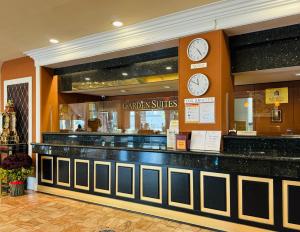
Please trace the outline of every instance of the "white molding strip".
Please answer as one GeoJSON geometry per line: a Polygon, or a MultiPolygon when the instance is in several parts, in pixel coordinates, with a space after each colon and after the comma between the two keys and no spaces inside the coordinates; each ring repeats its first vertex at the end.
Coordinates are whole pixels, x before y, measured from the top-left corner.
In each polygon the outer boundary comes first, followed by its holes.
{"type": "Polygon", "coordinates": [[[4,81],[4,89],[3,110],[5,107],[5,105],[7,101],[7,87],[10,85],[14,85],[19,84],[28,83],[28,112],[28,153],[31,157],[32,155],[32,146],[30,145],[32,142],[32,122],[32,112],[33,107],[32,96],[32,77],[25,77],[23,78],[18,78],[4,81]]]}
{"type": "Polygon", "coordinates": [[[40,128],[41,114],[41,95],[40,97],[41,91],[41,67],[35,64],[35,70],[36,68],[35,74],[36,94],[35,92],[36,96],[36,137],[35,141],[38,142],[42,141],[41,140],[41,132],[40,128]]]}
{"type": "MultiPolygon", "coordinates": [[[[35,142],[39,143],[40,141],[41,143],[41,129],[40,131],[41,125],[40,127],[41,121],[41,95],[40,97],[41,91],[41,67],[35,63],[35,70],[36,68],[35,75],[36,97],[35,96],[36,102],[36,118],[35,122],[36,128],[35,142]]],[[[38,170],[38,168],[37,168],[36,169],[36,173],[35,172],[36,179],[34,187],[34,190],[37,191],[38,170]]],[[[36,166],[37,167],[38,167],[38,157],[36,154],[36,166]]]]}
{"type": "Polygon", "coordinates": [[[242,0],[225,0],[215,3],[190,9],[172,14],[149,20],[108,32],[99,33],[47,47],[24,52],[35,60],[36,65],[43,66],[90,57],[137,47],[175,39],[193,34],[215,30],[224,29],[256,23],[288,16],[300,14],[300,0],[254,0],[250,1],[242,0]]]}

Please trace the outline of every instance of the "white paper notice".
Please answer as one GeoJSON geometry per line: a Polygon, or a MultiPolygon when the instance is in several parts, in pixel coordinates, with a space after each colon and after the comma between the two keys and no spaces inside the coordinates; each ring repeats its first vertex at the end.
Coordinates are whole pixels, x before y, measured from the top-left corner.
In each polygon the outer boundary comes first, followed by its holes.
{"type": "Polygon", "coordinates": [[[199,104],[187,103],[189,104],[185,104],[185,122],[188,123],[199,123],[200,115],[200,111],[199,104]]]}
{"type": "Polygon", "coordinates": [[[179,132],[179,129],[168,129],[167,132],[167,147],[168,149],[172,149],[175,150],[176,148],[176,134],[180,133],[179,132]]]}
{"type": "Polygon", "coordinates": [[[200,117],[199,122],[202,123],[215,123],[215,103],[213,102],[209,103],[201,103],[200,106],[200,117]]]}
{"type": "Polygon", "coordinates": [[[205,143],[206,135],[206,131],[192,131],[191,137],[191,141],[190,148],[192,150],[205,150],[205,143]]]}
{"type": "Polygon", "coordinates": [[[220,151],[221,137],[221,131],[207,131],[206,133],[205,146],[205,150],[214,151],[220,151]]]}
{"type": "Polygon", "coordinates": [[[169,129],[179,129],[179,120],[171,120],[170,123],[169,129]]]}

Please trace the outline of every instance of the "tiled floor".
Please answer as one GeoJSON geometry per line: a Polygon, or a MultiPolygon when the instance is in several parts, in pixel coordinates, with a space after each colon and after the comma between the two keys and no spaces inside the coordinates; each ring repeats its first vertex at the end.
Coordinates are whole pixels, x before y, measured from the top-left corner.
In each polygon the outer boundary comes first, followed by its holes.
{"type": "Polygon", "coordinates": [[[105,229],[117,232],[194,232],[211,232],[213,231],[201,228],[143,215],[91,204],[80,202],[39,193],[30,193],[24,196],[15,198],[9,197],[4,197],[0,198],[0,231],[11,232],[26,232],[30,231],[41,232],[59,232],[63,231],[68,232],[98,232],[105,229]]]}

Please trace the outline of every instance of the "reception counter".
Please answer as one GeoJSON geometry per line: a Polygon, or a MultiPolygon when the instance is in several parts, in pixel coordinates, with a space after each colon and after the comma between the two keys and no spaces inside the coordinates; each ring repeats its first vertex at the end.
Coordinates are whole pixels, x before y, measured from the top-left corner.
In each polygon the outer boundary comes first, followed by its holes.
{"type": "MultiPolygon", "coordinates": [[[[225,231],[289,231],[300,230],[300,155],[297,150],[289,156],[287,152],[281,154],[273,149],[263,151],[246,149],[242,151],[228,145],[238,143],[239,137],[224,137],[224,153],[216,153],[166,150],[166,136],[121,135],[77,134],[58,134],[48,133],[43,135],[43,143],[33,143],[33,151],[38,154],[38,191],[138,212],[225,231]]],[[[272,143],[280,143],[281,139],[291,139],[279,137],[272,143]]],[[[300,144],[300,139],[294,138],[293,143],[300,144]]]]}

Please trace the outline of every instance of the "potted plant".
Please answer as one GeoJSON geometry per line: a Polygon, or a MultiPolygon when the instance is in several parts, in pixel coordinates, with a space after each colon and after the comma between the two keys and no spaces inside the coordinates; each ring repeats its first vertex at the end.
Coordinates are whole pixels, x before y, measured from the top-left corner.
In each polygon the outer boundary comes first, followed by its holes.
{"type": "Polygon", "coordinates": [[[10,155],[4,159],[0,167],[0,179],[8,182],[10,187],[10,195],[13,196],[17,196],[24,195],[24,184],[28,176],[30,176],[33,172],[32,161],[31,157],[26,154],[13,154],[15,155],[10,155]]]}

